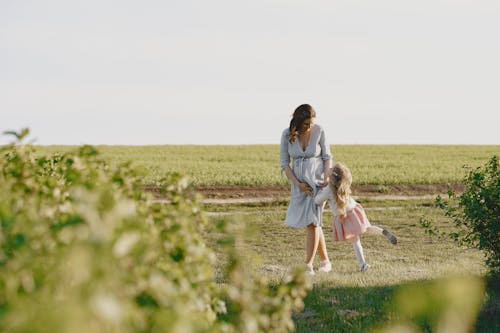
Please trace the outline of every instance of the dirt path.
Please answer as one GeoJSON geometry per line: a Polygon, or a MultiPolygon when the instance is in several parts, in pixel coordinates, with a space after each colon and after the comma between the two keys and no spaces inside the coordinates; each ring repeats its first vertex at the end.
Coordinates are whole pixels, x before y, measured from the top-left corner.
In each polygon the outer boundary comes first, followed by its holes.
{"type": "MultiPolygon", "coordinates": [[[[240,204],[270,202],[278,200],[289,200],[289,186],[201,186],[194,189],[202,196],[201,203],[210,204],[240,204]]],[[[363,185],[353,186],[353,194],[356,199],[360,197],[367,198],[374,200],[401,200],[424,199],[434,199],[438,194],[442,195],[450,190],[459,193],[463,192],[463,185],[459,184],[412,184],[408,185],[363,185]]],[[[251,214],[248,212],[240,212],[236,211],[224,212],[212,212],[208,211],[206,215],[213,216],[218,216],[238,214],[251,214]]],[[[156,187],[146,187],[145,190],[153,193],[156,197],[158,202],[163,202],[164,200],[160,194],[160,189],[156,187]]],[[[392,210],[401,209],[401,207],[371,207],[366,210],[392,210]]]]}
{"type": "MultiPolygon", "coordinates": [[[[263,185],[261,186],[201,186],[195,187],[195,190],[203,196],[202,202],[207,203],[241,203],[264,202],[279,200],[288,200],[289,196],[289,185],[263,185]]],[[[353,185],[353,197],[364,197],[377,200],[400,200],[423,199],[435,198],[439,194],[447,193],[450,189],[457,193],[463,192],[463,185],[458,183],[450,184],[412,184],[390,185],[353,185]]],[[[152,192],[160,199],[159,188],[152,186],[146,186],[145,190],[152,192]]]]}
{"type": "MultiPolygon", "coordinates": [[[[201,203],[216,204],[235,204],[271,202],[278,200],[288,200],[288,197],[253,197],[249,198],[247,197],[242,197],[240,198],[206,198],[200,199],[201,203]]],[[[429,199],[433,199],[439,194],[435,194],[431,195],[417,195],[413,196],[397,195],[374,195],[369,197],[370,199],[375,200],[408,200],[429,199]]],[[[354,199],[360,198],[360,196],[353,195],[354,199]]],[[[444,193],[440,193],[441,197],[445,195],[444,193]]],[[[363,198],[367,198],[366,196],[363,198]]]]}
{"type": "MultiPolygon", "coordinates": [[[[442,193],[447,193],[450,189],[459,193],[463,191],[463,184],[443,184],[412,184],[390,185],[353,185],[353,195],[357,196],[370,197],[374,196],[377,197],[385,196],[388,198],[395,196],[400,197],[406,197],[430,195],[434,195],[442,193]]],[[[250,198],[288,198],[290,189],[288,185],[275,185],[269,186],[200,186],[195,189],[206,199],[250,198]]]]}

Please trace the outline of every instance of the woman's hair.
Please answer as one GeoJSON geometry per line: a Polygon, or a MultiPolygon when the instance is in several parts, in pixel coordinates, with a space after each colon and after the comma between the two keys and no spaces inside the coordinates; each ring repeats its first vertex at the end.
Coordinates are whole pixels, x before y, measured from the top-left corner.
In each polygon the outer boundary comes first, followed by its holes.
{"type": "Polygon", "coordinates": [[[289,143],[293,143],[297,137],[298,131],[302,126],[305,120],[315,117],[316,113],[312,106],[308,104],[303,104],[298,107],[294,111],[292,119],[291,119],[289,128],[290,132],[290,136],[289,143]]]}
{"type": "Polygon", "coordinates": [[[338,209],[343,217],[347,216],[346,215],[346,207],[348,203],[351,194],[351,190],[352,176],[350,171],[346,165],[342,163],[336,163],[333,167],[331,172],[330,183],[336,204],[337,204],[338,209]]]}

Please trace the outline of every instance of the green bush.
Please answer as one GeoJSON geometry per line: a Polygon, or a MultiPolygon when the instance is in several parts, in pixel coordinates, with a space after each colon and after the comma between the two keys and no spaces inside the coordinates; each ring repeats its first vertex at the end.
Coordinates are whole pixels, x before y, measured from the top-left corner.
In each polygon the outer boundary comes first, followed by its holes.
{"type": "Polygon", "coordinates": [[[483,280],[477,277],[469,276],[447,276],[449,277],[428,281],[413,282],[397,287],[392,302],[389,306],[395,314],[390,322],[379,329],[374,330],[375,333],[408,332],[464,333],[473,332],[477,328],[476,319],[482,305],[485,286],[483,280]]]}
{"type": "Polygon", "coordinates": [[[300,309],[308,286],[303,273],[298,271],[285,277],[279,286],[273,286],[245,269],[234,249],[235,236],[228,233],[225,225],[210,226],[197,205],[197,197],[186,178],[175,173],[162,180],[162,202],[143,191],[140,185],[144,172],[125,163],[113,169],[100,158],[98,153],[92,146],[83,146],[74,152],[35,158],[31,147],[22,143],[29,131],[13,133],[18,139],[15,143],[0,147],[0,330],[4,332],[282,332],[294,330],[291,313],[300,309]],[[215,273],[216,256],[202,237],[203,232],[219,232],[222,236],[218,245],[228,260],[221,269],[221,283],[216,282],[215,273]]]}
{"type": "MultiPolygon", "coordinates": [[[[465,191],[460,195],[450,192],[447,200],[439,196],[436,199],[436,203],[453,222],[455,229],[447,235],[460,244],[482,250],[485,256],[485,261],[493,276],[498,276],[500,264],[500,185],[500,174],[498,157],[494,156],[483,166],[469,170],[464,179],[465,191]]],[[[447,236],[429,220],[422,218],[420,222],[428,234],[437,234],[441,236],[447,236]]]]}

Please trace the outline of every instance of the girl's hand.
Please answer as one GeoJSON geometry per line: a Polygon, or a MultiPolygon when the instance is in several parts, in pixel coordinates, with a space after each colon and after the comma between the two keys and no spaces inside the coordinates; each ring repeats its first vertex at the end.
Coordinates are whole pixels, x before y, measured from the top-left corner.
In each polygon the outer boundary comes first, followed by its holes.
{"type": "Polygon", "coordinates": [[[299,183],[298,185],[299,189],[306,193],[308,195],[312,195],[313,193],[313,191],[311,187],[306,183],[299,183]]]}

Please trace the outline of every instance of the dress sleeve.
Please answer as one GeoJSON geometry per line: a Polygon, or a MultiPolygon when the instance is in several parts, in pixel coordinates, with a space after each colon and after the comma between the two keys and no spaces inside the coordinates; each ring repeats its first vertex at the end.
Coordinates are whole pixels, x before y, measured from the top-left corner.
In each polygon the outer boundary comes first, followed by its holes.
{"type": "Polygon", "coordinates": [[[290,156],[288,150],[288,138],[289,140],[288,130],[284,130],[281,137],[280,152],[280,165],[281,169],[282,169],[290,165],[290,156]]]}
{"type": "Polygon", "coordinates": [[[321,130],[321,132],[319,142],[321,149],[321,156],[324,161],[333,159],[333,157],[331,153],[330,146],[326,138],[326,136],[325,132],[322,127],[321,130]]]}
{"type": "Polygon", "coordinates": [[[314,202],[315,200],[316,205],[320,205],[324,203],[327,200],[331,198],[332,198],[333,194],[332,193],[331,187],[329,185],[322,188],[315,197],[314,202]]]}

